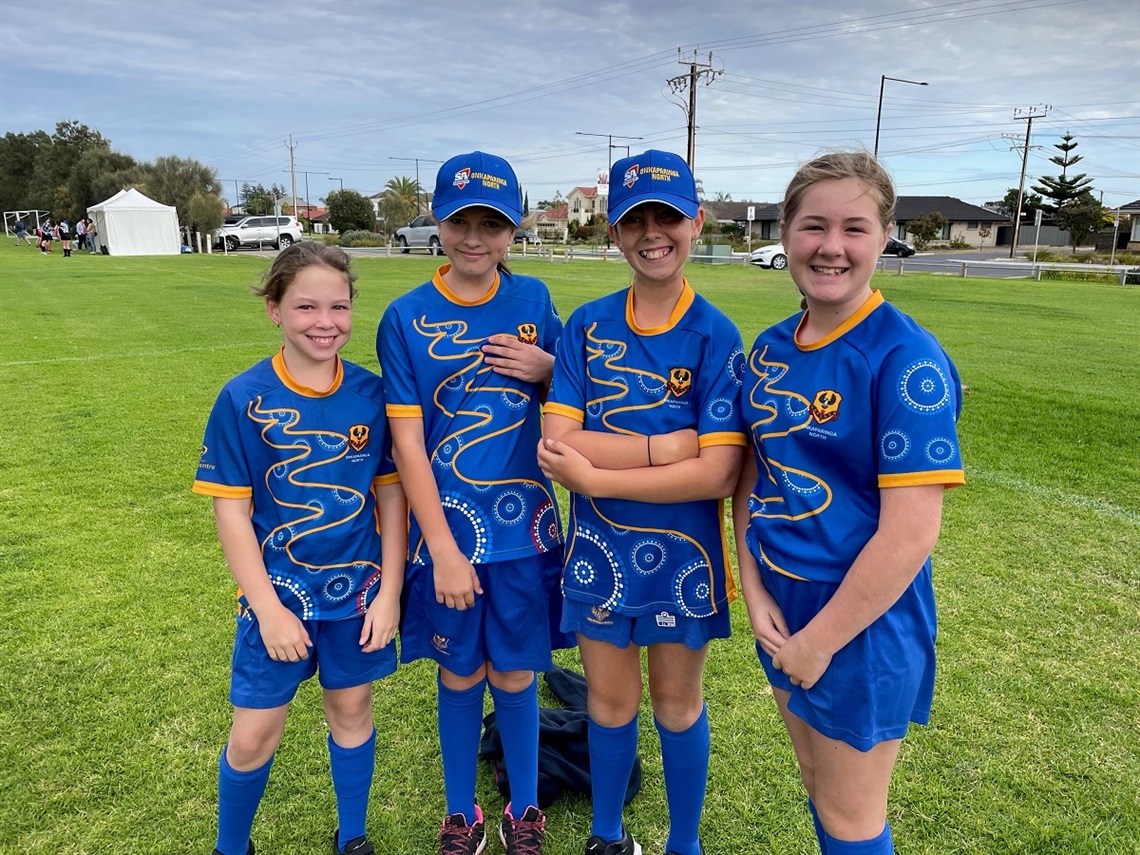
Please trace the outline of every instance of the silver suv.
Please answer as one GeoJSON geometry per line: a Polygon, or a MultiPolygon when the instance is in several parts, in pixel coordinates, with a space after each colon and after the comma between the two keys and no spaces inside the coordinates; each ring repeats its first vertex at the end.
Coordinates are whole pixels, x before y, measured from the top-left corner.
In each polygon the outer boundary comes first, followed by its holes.
{"type": "Polygon", "coordinates": [[[220,227],[216,235],[216,245],[225,247],[228,251],[234,251],[240,246],[272,246],[277,249],[283,249],[302,239],[303,234],[301,225],[295,218],[286,216],[247,216],[232,225],[228,224],[220,227]]]}
{"type": "Polygon", "coordinates": [[[395,233],[396,240],[400,247],[401,252],[408,253],[412,247],[427,247],[432,255],[438,255],[442,253],[438,232],[438,226],[434,218],[429,213],[417,217],[408,225],[397,229],[395,233]]]}

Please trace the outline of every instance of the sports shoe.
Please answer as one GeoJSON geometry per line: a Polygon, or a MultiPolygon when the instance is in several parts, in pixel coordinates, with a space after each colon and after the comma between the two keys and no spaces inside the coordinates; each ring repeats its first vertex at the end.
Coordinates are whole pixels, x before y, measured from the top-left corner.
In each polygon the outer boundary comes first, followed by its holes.
{"type": "MultiPolygon", "coordinates": [[[[255,855],[255,849],[252,840],[249,840],[246,855],[255,855]]],[[[214,849],[212,855],[221,855],[218,849],[214,849]]]]}
{"type": "Polygon", "coordinates": [[[439,855],[478,855],[483,852],[486,842],[483,814],[480,807],[475,805],[475,821],[469,825],[463,812],[449,815],[443,820],[439,836],[439,855]]]}
{"type": "MultiPolygon", "coordinates": [[[[700,851],[701,855],[704,855],[705,850],[703,849],[703,845],[700,845],[700,851]]],[[[664,855],[675,855],[677,854],[671,851],[667,851],[664,855]]]]}
{"type": "Polygon", "coordinates": [[[528,806],[520,818],[516,818],[510,813],[512,805],[508,804],[504,811],[500,826],[500,839],[507,855],[542,855],[546,817],[536,806],[528,806]]]}
{"type": "Polygon", "coordinates": [[[642,849],[623,825],[622,831],[623,835],[619,841],[606,841],[598,836],[590,837],[586,844],[585,855],[641,855],[642,849]]]}
{"type": "Polygon", "coordinates": [[[345,845],[343,849],[339,848],[339,829],[332,835],[332,847],[335,855],[375,855],[375,847],[365,834],[352,839],[345,845]]]}

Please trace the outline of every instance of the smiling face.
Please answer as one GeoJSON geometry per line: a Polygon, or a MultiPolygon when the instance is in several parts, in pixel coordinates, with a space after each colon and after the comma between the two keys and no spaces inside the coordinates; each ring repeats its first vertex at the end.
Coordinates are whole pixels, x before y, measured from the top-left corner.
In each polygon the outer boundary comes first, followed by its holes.
{"type": "Polygon", "coordinates": [[[681,285],[684,265],[692,243],[701,232],[705,215],[702,208],[695,219],[689,219],[676,209],[662,203],[649,202],[630,209],[616,225],[610,225],[611,238],[618,246],[635,273],[635,284],[681,285]]]}
{"type": "Polygon", "coordinates": [[[504,259],[513,239],[516,227],[503,214],[490,208],[477,206],[463,209],[439,223],[439,235],[442,246],[452,265],[448,278],[461,285],[489,287],[493,283],[496,267],[504,259]]]}
{"type": "Polygon", "coordinates": [[[284,339],[284,358],[290,373],[294,378],[315,388],[328,388],[314,385],[314,378],[327,379],[330,385],[335,371],[336,355],[351,336],[351,305],[350,286],[344,273],[328,266],[313,263],[297,273],[279,301],[267,300],[267,311],[271,319],[281,327],[284,339]]]}
{"type": "Polygon", "coordinates": [[[788,270],[806,300],[809,312],[826,312],[844,319],[857,310],[871,293],[870,281],[887,240],[887,229],[880,223],[880,200],[876,191],[856,177],[819,181],[806,190],[791,220],[783,225],[783,242],[788,258],[788,270]]]}

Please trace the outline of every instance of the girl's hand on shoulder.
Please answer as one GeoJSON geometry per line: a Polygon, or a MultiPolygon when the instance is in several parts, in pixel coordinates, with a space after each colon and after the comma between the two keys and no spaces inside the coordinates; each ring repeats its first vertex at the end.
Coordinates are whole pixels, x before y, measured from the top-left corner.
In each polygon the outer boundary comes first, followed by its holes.
{"type": "Polygon", "coordinates": [[[596,470],[586,457],[567,444],[553,439],[542,439],[538,445],[538,461],[540,468],[547,477],[579,495],[592,495],[591,486],[591,477],[596,470]]]}
{"type": "Polygon", "coordinates": [[[461,611],[474,605],[475,596],[483,593],[476,571],[468,559],[457,549],[454,554],[440,560],[433,556],[433,575],[437,602],[461,611]]]}
{"type": "Polygon", "coordinates": [[[792,683],[806,690],[811,688],[825,674],[833,655],[811,643],[802,630],[786,640],[773,657],[773,666],[788,675],[792,683]]]}
{"type": "Polygon", "coordinates": [[[543,384],[549,383],[553,375],[554,357],[536,345],[524,343],[517,338],[506,334],[498,334],[490,337],[482,347],[483,361],[497,373],[532,383],[543,384]]]}
{"type": "Polygon", "coordinates": [[[312,642],[301,620],[284,606],[279,605],[275,608],[263,608],[262,612],[256,614],[262,641],[271,659],[281,662],[295,662],[307,659],[312,642]]]}
{"type": "Polygon", "coordinates": [[[364,618],[364,623],[359,641],[363,652],[368,653],[374,652],[387,646],[394,638],[398,628],[400,616],[400,608],[398,600],[392,603],[377,596],[368,608],[364,618]]]}

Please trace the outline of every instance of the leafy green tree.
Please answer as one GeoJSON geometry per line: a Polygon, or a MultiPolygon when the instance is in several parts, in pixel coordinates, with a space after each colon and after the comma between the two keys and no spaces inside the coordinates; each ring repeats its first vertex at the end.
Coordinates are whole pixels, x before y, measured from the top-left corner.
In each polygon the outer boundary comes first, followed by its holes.
{"type": "MultiPolygon", "coordinates": [[[[1018,188],[1009,188],[1002,200],[986,202],[985,207],[998,211],[1012,220],[1015,215],[1017,207],[1018,188]]],[[[1044,201],[1042,196],[1032,193],[1024,193],[1022,197],[1022,211],[1023,217],[1027,214],[1031,215],[1037,210],[1043,208],[1044,201]]]]}
{"type": "Polygon", "coordinates": [[[243,183],[240,196],[245,209],[245,213],[251,215],[263,215],[272,214],[275,209],[275,200],[285,199],[286,191],[282,185],[276,184],[267,189],[259,183],[255,185],[243,183]]]}
{"type": "Polygon", "coordinates": [[[121,190],[132,187],[141,188],[146,184],[143,167],[131,156],[108,149],[90,149],[81,156],[73,169],[68,182],[68,188],[73,203],[72,216],[84,216],[89,207],[105,200],[121,190]]]}
{"type": "Polygon", "coordinates": [[[537,203],[536,209],[542,211],[555,209],[566,204],[565,200],[562,196],[560,191],[556,191],[554,199],[550,200],[543,200],[537,203]]]}
{"type": "Polygon", "coordinates": [[[34,168],[27,192],[32,207],[48,209],[59,215],[70,212],[74,204],[69,188],[69,180],[72,172],[82,155],[88,150],[97,149],[110,150],[110,144],[101,134],[76,121],[59,122],[49,144],[38,148],[34,168]]]}
{"type": "Polygon", "coordinates": [[[384,224],[384,231],[389,234],[411,221],[419,212],[420,185],[416,180],[409,177],[394,177],[387,182],[379,200],[380,216],[384,224]]]}
{"type": "Polygon", "coordinates": [[[911,237],[916,247],[920,251],[925,249],[933,239],[942,234],[943,230],[948,222],[944,215],[938,212],[930,212],[913,221],[906,223],[906,231],[911,237]]]}
{"type": "Polygon", "coordinates": [[[219,195],[202,190],[198,190],[186,201],[186,212],[184,216],[180,214],[180,222],[184,225],[201,232],[210,232],[220,227],[224,220],[225,205],[219,195]]]}
{"type": "Polygon", "coordinates": [[[32,202],[30,187],[40,151],[51,147],[51,138],[45,131],[39,130],[28,134],[7,132],[0,141],[0,210],[31,209],[37,207],[32,202]]]}
{"type": "Polygon", "coordinates": [[[195,160],[171,155],[160,157],[145,167],[148,195],[157,201],[176,208],[178,219],[182,225],[191,225],[188,215],[188,207],[191,198],[200,193],[220,198],[221,186],[213,169],[195,160]]]}
{"type": "Polygon", "coordinates": [[[1072,134],[1066,133],[1059,144],[1055,144],[1054,148],[1060,150],[1061,154],[1050,158],[1051,162],[1061,167],[1062,171],[1060,176],[1041,176],[1041,185],[1032,185],[1031,189],[1041,194],[1052,202],[1043,206],[1046,211],[1053,212],[1057,211],[1070,201],[1075,199],[1091,189],[1092,179],[1081,173],[1071,176],[1067,175],[1067,169],[1083,159],[1081,155],[1071,154],[1078,144],[1074,142],[1072,134]]]}
{"type": "Polygon", "coordinates": [[[1102,205],[1090,192],[1086,191],[1078,197],[1069,201],[1055,213],[1054,219],[1058,226],[1070,232],[1070,244],[1074,250],[1087,238],[1107,222],[1111,221],[1102,205]]]}
{"type": "Polygon", "coordinates": [[[326,201],[329,212],[328,220],[333,229],[342,233],[352,230],[360,230],[375,231],[375,215],[371,201],[356,191],[350,190],[337,190],[328,194],[326,201]]]}

